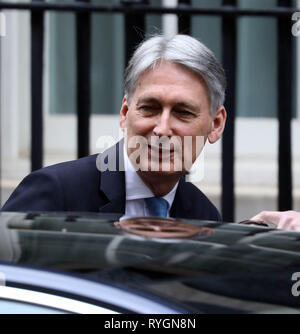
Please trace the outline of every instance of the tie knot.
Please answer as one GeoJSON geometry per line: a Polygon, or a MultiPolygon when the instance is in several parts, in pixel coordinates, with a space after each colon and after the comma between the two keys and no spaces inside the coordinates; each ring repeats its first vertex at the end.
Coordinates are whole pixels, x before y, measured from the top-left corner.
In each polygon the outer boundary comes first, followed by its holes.
{"type": "Polygon", "coordinates": [[[168,207],[168,203],[164,198],[160,197],[152,197],[150,198],[146,198],[145,201],[149,210],[150,215],[160,217],[167,217],[168,207]]]}

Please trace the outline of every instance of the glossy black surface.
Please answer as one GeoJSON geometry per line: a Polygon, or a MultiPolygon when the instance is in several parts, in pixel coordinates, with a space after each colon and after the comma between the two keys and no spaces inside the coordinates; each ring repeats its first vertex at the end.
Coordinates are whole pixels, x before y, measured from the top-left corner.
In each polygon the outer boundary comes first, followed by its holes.
{"type": "Polygon", "coordinates": [[[222,313],[267,312],[287,312],[286,306],[300,310],[299,298],[293,296],[291,291],[293,283],[290,278],[294,272],[300,271],[300,233],[282,231],[264,227],[235,224],[225,224],[201,221],[185,221],[199,227],[208,227],[212,233],[201,233],[188,238],[148,238],[128,233],[114,225],[119,216],[110,215],[47,213],[0,213],[0,262],[10,263],[78,275],[85,278],[111,283],[123,288],[136,289],[192,307],[195,312],[222,313]]]}

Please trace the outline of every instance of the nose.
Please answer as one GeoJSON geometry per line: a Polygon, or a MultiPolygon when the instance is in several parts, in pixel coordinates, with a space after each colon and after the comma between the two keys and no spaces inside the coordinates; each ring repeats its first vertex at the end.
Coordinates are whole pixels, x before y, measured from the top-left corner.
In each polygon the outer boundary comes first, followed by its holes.
{"type": "Polygon", "coordinates": [[[170,112],[166,110],[163,111],[163,112],[158,115],[157,120],[155,126],[153,130],[154,135],[157,136],[161,137],[162,136],[166,136],[170,137],[173,134],[171,121],[170,112]]]}

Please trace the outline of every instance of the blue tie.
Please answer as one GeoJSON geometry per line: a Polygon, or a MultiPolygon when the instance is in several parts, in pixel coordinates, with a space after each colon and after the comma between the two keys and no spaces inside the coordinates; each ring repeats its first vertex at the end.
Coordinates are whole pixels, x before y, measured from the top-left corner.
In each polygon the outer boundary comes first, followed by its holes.
{"type": "Polygon", "coordinates": [[[149,210],[150,214],[150,215],[154,216],[163,217],[167,217],[168,206],[168,202],[163,198],[159,197],[152,197],[150,198],[145,198],[145,201],[149,210]]]}

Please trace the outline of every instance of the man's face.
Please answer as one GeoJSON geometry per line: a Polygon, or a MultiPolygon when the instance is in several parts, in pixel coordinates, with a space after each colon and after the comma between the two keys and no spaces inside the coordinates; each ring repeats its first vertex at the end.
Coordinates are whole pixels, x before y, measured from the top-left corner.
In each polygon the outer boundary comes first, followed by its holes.
{"type": "Polygon", "coordinates": [[[223,131],[226,115],[225,108],[221,108],[211,117],[210,112],[210,106],[206,87],[200,76],[180,65],[165,61],[156,67],[145,72],[140,78],[134,93],[129,102],[125,95],[120,113],[121,117],[120,124],[122,129],[126,130],[128,146],[127,151],[128,155],[133,164],[137,163],[142,170],[184,174],[190,168],[189,161],[193,163],[202,150],[204,144],[208,138],[211,143],[219,139],[223,131]],[[164,146],[163,141],[171,140],[171,145],[164,146]],[[140,141],[142,136],[145,141],[140,141]],[[141,153],[137,155],[132,153],[137,153],[141,153]]]}

